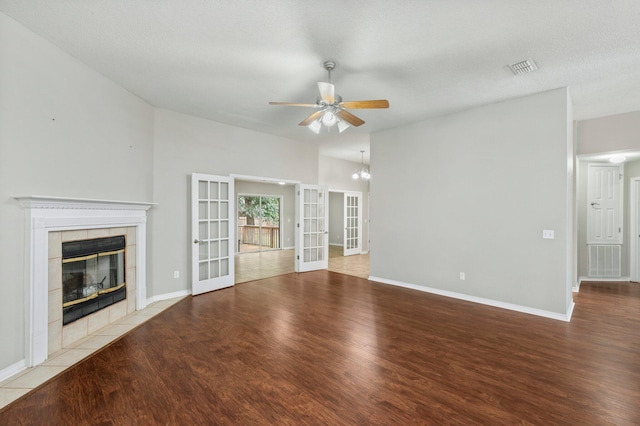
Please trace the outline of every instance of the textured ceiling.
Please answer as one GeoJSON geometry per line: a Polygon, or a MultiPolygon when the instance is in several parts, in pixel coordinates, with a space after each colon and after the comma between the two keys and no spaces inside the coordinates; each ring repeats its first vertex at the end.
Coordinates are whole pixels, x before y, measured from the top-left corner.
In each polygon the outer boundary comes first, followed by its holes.
{"type": "Polygon", "coordinates": [[[233,125],[303,141],[319,143],[324,154],[360,161],[359,149],[368,149],[368,133],[486,104],[569,85],[575,108],[576,120],[640,110],[640,1],[564,0],[414,0],[227,0],[0,0],[1,11],[156,107],[161,107],[233,125]],[[390,110],[354,110],[367,124],[338,136],[334,133],[317,135],[297,125],[312,109],[269,106],[268,101],[314,102],[317,95],[316,81],[327,81],[322,64],[326,58],[338,62],[331,78],[343,100],[389,99],[390,110]],[[530,74],[513,76],[507,64],[532,57],[540,69],[530,74]]]}

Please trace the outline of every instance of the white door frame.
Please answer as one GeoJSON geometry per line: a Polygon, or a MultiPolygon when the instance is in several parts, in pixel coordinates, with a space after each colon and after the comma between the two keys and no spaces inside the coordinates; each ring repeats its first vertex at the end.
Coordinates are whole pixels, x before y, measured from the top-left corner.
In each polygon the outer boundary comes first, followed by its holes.
{"type": "Polygon", "coordinates": [[[640,251],[639,243],[640,237],[640,230],[638,226],[640,218],[640,206],[637,204],[640,203],[640,177],[635,177],[630,179],[630,212],[629,216],[630,228],[629,240],[630,250],[630,280],[636,282],[640,281],[640,275],[638,272],[638,268],[640,265],[640,261],[638,258],[640,251]]]}

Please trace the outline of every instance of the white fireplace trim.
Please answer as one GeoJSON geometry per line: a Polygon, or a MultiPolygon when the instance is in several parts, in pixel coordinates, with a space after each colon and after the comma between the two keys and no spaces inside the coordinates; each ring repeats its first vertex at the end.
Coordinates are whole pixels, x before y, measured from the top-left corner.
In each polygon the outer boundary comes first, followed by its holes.
{"type": "Polygon", "coordinates": [[[25,351],[27,368],[43,363],[48,357],[48,232],[55,231],[124,227],[136,227],[136,311],[146,307],[146,212],[155,203],[70,198],[43,196],[16,196],[15,198],[25,209],[25,306],[26,324],[25,351]]]}

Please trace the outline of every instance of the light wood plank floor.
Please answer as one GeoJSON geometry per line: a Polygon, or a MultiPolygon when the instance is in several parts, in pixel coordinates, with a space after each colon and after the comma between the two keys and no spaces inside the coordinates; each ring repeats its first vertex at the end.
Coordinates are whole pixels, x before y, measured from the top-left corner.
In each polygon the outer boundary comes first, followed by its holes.
{"type": "Polygon", "coordinates": [[[0,425],[190,424],[253,425],[291,424],[354,425],[452,424],[457,425],[639,425],[640,415],[640,284],[631,283],[582,283],[572,321],[568,323],[386,285],[327,271],[316,271],[255,281],[180,301],[95,354],[0,411],[0,425]]]}
{"type": "MultiPolygon", "coordinates": [[[[287,249],[285,250],[277,250],[252,253],[243,253],[235,255],[235,284],[281,275],[294,272],[294,249],[287,249]]],[[[365,254],[349,256],[342,256],[342,246],[329,246],[329,266],[328,270],[365,278],[369,278],[369,253],[365,254]]]]}

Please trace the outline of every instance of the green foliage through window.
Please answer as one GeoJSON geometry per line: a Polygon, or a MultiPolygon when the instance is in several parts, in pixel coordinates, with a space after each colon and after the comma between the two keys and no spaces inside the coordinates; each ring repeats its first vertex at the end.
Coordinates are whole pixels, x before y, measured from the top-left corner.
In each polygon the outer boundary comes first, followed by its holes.
{"type": "Polygon", "coordinates": [[[246,217],[246,224],[249,225],[270,224],[275,226],[279,225],[280,217],[280,199],[277,197],[261,196],[239,196],[238,203],[239,217],[246,217]]]}

